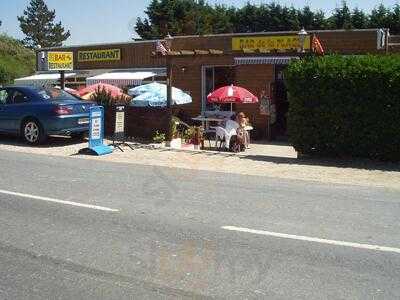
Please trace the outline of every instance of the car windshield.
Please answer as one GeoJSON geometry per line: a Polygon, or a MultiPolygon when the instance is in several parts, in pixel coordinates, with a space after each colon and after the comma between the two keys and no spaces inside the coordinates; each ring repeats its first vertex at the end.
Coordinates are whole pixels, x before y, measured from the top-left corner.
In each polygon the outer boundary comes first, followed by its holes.
{"type": "Polygon", "coordinates": [[[54,88],[45,88],[47,89],[42,89],[38,91],[38,94],[44,99],[50,101],[69,100],[77,100],[77,98],[66,92],[60,89],[54,88]]]}

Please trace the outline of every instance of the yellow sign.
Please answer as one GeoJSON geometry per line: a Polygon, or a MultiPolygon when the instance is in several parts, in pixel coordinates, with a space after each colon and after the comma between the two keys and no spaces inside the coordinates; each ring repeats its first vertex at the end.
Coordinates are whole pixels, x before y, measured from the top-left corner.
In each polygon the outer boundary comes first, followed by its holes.
{"type": "Polygon", "coordinates": [[[51,70],[60,70],[58,71],[67,70],[73,70],[73,52],[48,52],[48,69],[51,70]]]}
{"type": "MultiPolygon", "coordinates": [[[[238,37],[232,38],[232,50],[236,51],[247,50],[260,50],[264,51],[279,50],[295,50],[300,48],[300,43],[298,35],[291,35],[289,36],[254,36],[238,37]]],[[[310,49],[310,36],[306,36],[305,42],[304,49],[310,49]]]]}
{"type": "Polygon", "coordinates": [[[121,49],[106,49],[104,50],[96,50],[82,51],[78,51],[78,61],[81,62],[89,62],[110,61],[117,61],[121,60],[121,49]]]}

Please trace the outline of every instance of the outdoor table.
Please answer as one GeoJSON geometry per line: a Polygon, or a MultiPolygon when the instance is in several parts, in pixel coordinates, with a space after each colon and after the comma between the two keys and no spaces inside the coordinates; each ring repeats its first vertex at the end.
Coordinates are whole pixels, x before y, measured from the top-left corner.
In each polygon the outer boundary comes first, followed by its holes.
{"type": "MultiPolygon", "coordinates": [[[[229,118],[217,117],[211,117],[203,116],[199,116],[197,117],[192,118],[192,120],[202,122],[205,132],[214,131],[212,132],[216,131],[216,127],[211,127],[209,123],[212,122],[217,122],[219,123],[229,118]]],[[[252,131],[254,129],[252,126],[248,125],[243,128],[248,132],[252,131]]],[[[248,136],[248,142],[250,145],[250,133],[248,136]]],[[[217,142],[217,138],[216,136],[216,140],[217,142]]]]}
{"type": "Polygon", "coordinates": [[[203,126],[205,130],[209,130],[210,128],[209,123],[212,122],[221,122],[225,120],[226,118],[209,117],[203,116],[199,116],[191,119],[193,120],[202,122],[203,126]],[[205,123],[205,127],[204,125],[205,123]]]}

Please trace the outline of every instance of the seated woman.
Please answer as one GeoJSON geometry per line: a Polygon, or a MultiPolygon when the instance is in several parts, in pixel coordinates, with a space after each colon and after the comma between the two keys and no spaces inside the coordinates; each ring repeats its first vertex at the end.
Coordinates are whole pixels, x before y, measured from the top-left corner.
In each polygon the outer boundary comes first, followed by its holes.
{"type": "MultiPolygon", "coordinates": [[[[239,127],[237,130],[238,134],[238,139],[244,146],[244,148],[248,148],[249,148],[249,144],[250,138],[249,133],[246,129],[246,125],[247,127],[249,124],[249,120],[243,112],[239,112],[236,117],[236,121],[239,125],[239,127]]],[[[241,150],[244,151],[244,150],[241,146],[241,150]]]]}
{"type": "Polygon", "coordinates": [[[231,139],[232,137],[237,135],[237,129],[239,128],[239,124],[235,121],[237,117],[233,116],[231,118],[226,120],[219,125],[221,126],[216,127],[216,136],[219,141],[224,141],[225,143],[225,147],[228,149],[232,148],[231,147],[231,139]]]}
{"type": "Polygon", "coordinates": [[[225,125],[216,127],[216,133],[217,139],[221,141],[225,141],[225,147],[231,151],[234,152],[244,151],[248,146],[249,142],[249,135],[245,128],[248,124],[248,120],[244,114],[245,113],[239,113],[239,114],[232,116],[231,119],[226,120],[225,125]]]}

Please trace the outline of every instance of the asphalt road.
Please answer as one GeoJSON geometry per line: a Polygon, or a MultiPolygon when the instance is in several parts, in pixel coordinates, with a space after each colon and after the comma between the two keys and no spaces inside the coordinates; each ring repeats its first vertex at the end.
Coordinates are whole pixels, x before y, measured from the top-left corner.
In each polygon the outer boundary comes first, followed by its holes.
{"type": "Polygon", "coordinates": [[[200,298],[251,299],[400,299],[400,191],[344,185],[330,185],[310,182],[145,166],[108,163],[76,158],[49,157],[9,152],[0,152],[0,299],[187,299],[200,298]]]}

